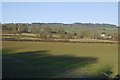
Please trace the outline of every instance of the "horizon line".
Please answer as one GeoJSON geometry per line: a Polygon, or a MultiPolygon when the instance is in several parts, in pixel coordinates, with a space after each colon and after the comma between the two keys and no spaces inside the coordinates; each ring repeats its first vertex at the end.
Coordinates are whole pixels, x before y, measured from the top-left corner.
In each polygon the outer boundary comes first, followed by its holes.
{"type": "Polygon", "coordinates": [[[30,24],[35,23],[43,23],[50,24],[48,23],[53,24],[51,23],[56,24],[73,24],[77,23],[86,24],[106,24],[118,26],[118,24],[110,23],[96,23],[98,22],[94,23],[95,22],[91,23],[93,22],[74,22],[70,23],[60,22],[0,22],[3,24],[9,24],[14,23],[12,24],[22,23],[26,23],[30,24]]]}

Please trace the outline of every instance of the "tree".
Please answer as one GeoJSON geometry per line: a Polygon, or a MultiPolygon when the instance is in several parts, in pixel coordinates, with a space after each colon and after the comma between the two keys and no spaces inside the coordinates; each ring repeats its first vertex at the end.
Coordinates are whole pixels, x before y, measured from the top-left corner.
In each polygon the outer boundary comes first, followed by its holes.
{"type": "Polygon", "coordinates": [[[112,37],[112,41],[113,40],[117,41],[120,40],[119,35],[118,33],[113,33],[112,37]]]}
{"type": "Polygon", "coordinates": [[[40,33],[41,37],[47,39],[52,37],[52,32],[51,34],[52,30],[50,27],[43,27],[40,29],[40,33]]]}
{"type": "Polygon", "coordinates": [[[31,33],[37,34],[40,33],[40,29],[37,27],[32,26],[31,29],[31,33]]]}
{"type": "Polygon", "coordinates": [[[57,31],[60,36],[60,38],[64,39],[66,34],[65,33],[64,28],[62,27],[58,27],[57,31]]]}
{"type": "Polygon", "coordinates": [[[49,27],[44,27],[43,30],[44,33],[49,34],[51,33],[52,29],[49,27]]]}
{"type": "Polygon", "coordinates": [[[28,32],[28,28],[27,24],[16,24],[16,28],[18,32],[19,31],[21,33],[27,33],[28,32]]]}
{"type": "Polygon", "coordinates": [[[89,30],[85,29],[87,30],[82,30],[81,33],[81,38],[88,37],[90,37],[90,30],[89,30]]]}

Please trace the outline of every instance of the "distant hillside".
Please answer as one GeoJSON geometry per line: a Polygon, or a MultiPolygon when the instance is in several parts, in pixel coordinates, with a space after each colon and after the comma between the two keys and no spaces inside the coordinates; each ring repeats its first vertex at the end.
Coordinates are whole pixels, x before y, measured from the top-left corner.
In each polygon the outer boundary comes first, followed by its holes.
{"type": "Polygon", "coordinates": [[[97,24],[89,23],[75,23],[71,24],[57,23],[4,23],[6,24],[2,24],[2,32],[5,34],[20,34],[23,38],[23,34],[22,36],[21,33],[26,33],[37,34],[37,35],[33,37],[42,38],[59,38],[63,39],[64,38],[69,39],[73,38],[78,39],[83,38],[98,39],[99,39],[102,33],[104,32],[106,36],[110,36],[111,34],[112,38],[112,39],[116,39],[117,41],[118,30],[118,26],[111,24],[101,24],[95,23],[97,24]]]}
{"type": "Polygon", "coordinates": [[[46,25],[47,26],[56,26],[69,27],[118,27],[116,25],[110,24],[103,24],[105,23],[101,24],[97,23],[96,24],[90,23],[75,23],[71,24],[57,23],[31,23],[31,25],[38,26],[46,25]]]}

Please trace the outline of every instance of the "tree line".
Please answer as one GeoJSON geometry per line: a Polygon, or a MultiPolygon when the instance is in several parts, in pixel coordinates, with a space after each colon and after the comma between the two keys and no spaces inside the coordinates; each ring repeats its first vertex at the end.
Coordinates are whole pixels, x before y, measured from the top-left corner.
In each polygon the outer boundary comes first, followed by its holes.
{"type": "Polygon", "coordinates": [[[100,39],[101,32],[105,32],[109,30],[109,28],[112,29],[114,29],[115,27],[116,31],[113,31],[115,32],[108,34],[111,35],[112,35],[112,39],[118,39],[118,35],[117,31],[116,33],[118,27],[116,25],[106,24],[100,24],[84,23],[75,23],[71,24],[55,23],[30,23],[32,24],[28,23],[5,23],[7,24],[2,24],[2,30],[3,34],[19,34],[21,35],[23,33],[29,33],[36,34],[36,36],[35,37],[43,39],[55,38],[66,39],[78,39],[83,38],[96,39],[100,39]]]}

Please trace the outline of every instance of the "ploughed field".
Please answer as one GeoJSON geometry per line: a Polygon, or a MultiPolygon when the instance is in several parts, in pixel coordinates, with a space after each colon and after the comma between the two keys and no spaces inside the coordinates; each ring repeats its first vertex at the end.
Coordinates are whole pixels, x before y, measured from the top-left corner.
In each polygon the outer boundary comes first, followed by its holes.
{"type": "Polygon", "coordinates": [[[11,41],[4,41],[2,42],[3,48],[2,46],[3,52],[2,50],[3,68],[3,77],[12,78],[18,77],[16,78],[39,78],[44,77],[42,78],[53,77],[60,77],[58,78],[63,77],[81,78],[88,77],[107,77],[103,74],[105,73],[112,76],[116,75],[118,72],[118,46],[117,44],[113,44],[95,43],[67,43],[41,42],[29,42],[11,41]]]}

